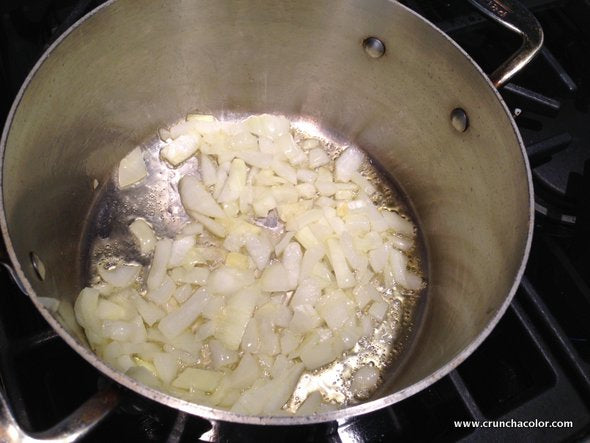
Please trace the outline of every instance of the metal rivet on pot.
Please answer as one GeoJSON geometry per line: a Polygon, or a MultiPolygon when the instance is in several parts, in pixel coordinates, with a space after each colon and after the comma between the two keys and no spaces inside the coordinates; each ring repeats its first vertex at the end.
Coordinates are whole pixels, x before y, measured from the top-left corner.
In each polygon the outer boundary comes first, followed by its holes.
{"type": "Polygon", "coordinates": [[[373,58],[379,58],[384,55],[386,49],[384,43],[379,39],[375,37],[367,37],[363,42],[363,47],[368,55],[373,58]]]}
{"type": "Polygon", "coordinates": [[[46,275],[46,270],[45,266],[43,262],[38,256],[35,252],[30,252],[30,259],[34,270],[38,278],[42,281],[45,279],[46,275]]]}
{"type": "Polygon", "coordinates": [[[468,117],[466,113],[463,109],[459,108],[455,108],[451,113],[451,124],[457,131],[461,132],[465,132],[469,125],[469,121],[468,117]]]}

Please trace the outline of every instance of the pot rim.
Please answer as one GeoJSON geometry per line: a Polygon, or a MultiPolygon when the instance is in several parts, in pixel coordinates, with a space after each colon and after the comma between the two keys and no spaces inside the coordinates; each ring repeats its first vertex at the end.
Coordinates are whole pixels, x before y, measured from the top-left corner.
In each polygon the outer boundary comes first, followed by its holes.
{"type": "MultiPolygon", "coordinates": [[[[343,420],[384,408],[409,397],[433,384],[451,372],[473,353],[492,331],[511,303],[523,276],[531,247],[534,223],[534,199],[532,177],[529,162],[519,130],[503,99],[488,77],[479,66],[463,49],[441,30],[428,20],[404,5],[394,0],[387,0],[391,3],[395,3],[406,12],[425,22],[465,57],[484,79],[488,88],[492,90],[507,116],[521,152],[527,177],[529,201],[529,217],[526,244],[521,259],[521,263],[509,293],[490,321],[472,342],[446,364],[425,378],[399,391],[384,397],[334,411],[320,413],[309,416],[252,416],[206,406],[190,402],[139,383],[134,379],[112,368],[99,359],[95,353],[74,338],[39,300],[32,286],[25,275],[13,249],[4,208],[4,194],[0,192],[0,227],[7,251],[17,276],[36,308],[59,336],[85,360],[111,379],[145,397],[175,409],[213,421],[218,420],[245,424],[266,425],[301,425],[343,420]]],[[[0,187],[3,182],[4,158],[8,136],[15,115],[24,94],[39,69],[52,54],[54,49],[76,29],[92,17],[119,0],[110,0],[91,11],[72,25],[50,45],[36,63],[24,81],[12,105],[6,120],[0,140],[0,187]]]]}

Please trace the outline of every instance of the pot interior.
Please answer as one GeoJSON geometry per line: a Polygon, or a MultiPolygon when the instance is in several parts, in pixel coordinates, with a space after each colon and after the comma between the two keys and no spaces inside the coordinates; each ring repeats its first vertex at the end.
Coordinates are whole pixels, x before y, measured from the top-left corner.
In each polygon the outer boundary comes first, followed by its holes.
{"type": "MultiPolygon", "coordinates": [[[[528,250],[531,220],[528,168],[513,124],[498,95],[474,63],[437,30],[399,4],[385,0],[363,2],[352,0],[322,2],[302,1],[278,4],[270,1],[203,2],[118,0],[108,3],[77,26],[42,58],[20,97],[5,131],[2,173],[3,226],[19,274],[31,295],[59,298],[63,307],[56,319],[44,309],[43,314],[81,354],[115,379],[157,400],[208,417],[219,417],[219,411],[190,404],[147,390],[95,360],[73,320],[70,307],[85,281],[86,245],[82,234],[97,198],[93,182],[105,183],[124,154],[153,137],[157,130],[193,111],[223,115],[268,112],[308,119],[340,140],[347,140],[365,150],[399,185],[418,221],[425,245],[428,276],[423,318],[413,331],[415,339],[406,363],[387,379],[369,402],[345,411],[296,422],[316,421],[371,410],[403,398],[435,381],[464,359],[489,332],[509,302],[528,250]],[[371,58],[363,48],[363,40],[374,35],[383,41],[387,50],[381,58],[371,58]],[[454,108],[464,108],[469,118],[468,130],[459,133],[450,122],[454,108]],[[45,263],[46,277],[42,282],[37,276],[29,258],[32,251],[45,263]]],[[[222,419],[242,421],[250,420],[227,413],[222,419]]],[[[287,419],[276,417],[266,422],[281,423],[287,419]]]]}

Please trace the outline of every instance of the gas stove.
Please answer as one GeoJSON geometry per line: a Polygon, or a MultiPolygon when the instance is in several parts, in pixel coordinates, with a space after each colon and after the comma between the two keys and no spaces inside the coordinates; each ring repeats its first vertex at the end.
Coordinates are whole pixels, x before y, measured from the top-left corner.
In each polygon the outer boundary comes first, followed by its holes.
{"type": "MultiPolygon", "coordinates": [[[[119,407],[80,440],[86,442],[123,441],[151,442],[226,441],[327,441],[332,442],[395,441],[541,441],[584,440],[590,433],[590,272],[590,133],[590,3],[586,1],[523,0],[542,23],[546,43],[537,58],[500,91],[519,126],[532,166],[535,191],[536,223],[530,260],[515,299],[488,339],[457,369],[427,389],[393,406],[345,421],[310,426],[278,427],[214,423],[182,413],[123,390],[119,407]],[[484,420],[500,426],[483,428],[484,420]]],[[[3,294],[0,298],[0,383],[19,426],[30,432],[41,432],[61,422],[109,381],[67,346],[44,321],[27,297],[22,295],[6,273],[3,269],[0,278],[3,294]]],[[[48,45],[80,17],[100,4],[102,0],[4,0],[0,5],[0,120],[4,121],[12,101],[29,70],[48,45]]],[[[404,0],[405,4],[428,19],[454,39],[489,73],[519,45],[518,39],[483,17],[464,0],[404,0]]]]}

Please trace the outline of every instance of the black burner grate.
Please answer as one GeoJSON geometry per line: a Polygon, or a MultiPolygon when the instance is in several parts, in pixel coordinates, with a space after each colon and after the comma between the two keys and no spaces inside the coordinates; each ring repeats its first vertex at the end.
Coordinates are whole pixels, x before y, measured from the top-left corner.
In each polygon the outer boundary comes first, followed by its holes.
{"type": "MultiPolygon", "coordinates": [[[[590,153],[590,57],[590,6],[588,2],[531,0],[523,2],[535,12],[544,27],[547,42],[540,57],[501,92],[519,125],[533,165],[537,205],[539,213],[529,265],[514,302],[498,326],[474,354],[455,371],[427,389],[391,407],[341,423],[299,427],[261,427],[220,423],[213,427],[205,420],[187,415],[124,391],[124,398],[118,409],[85,438],[84,442],[125,441],[154,441],[183,442],[212,439],[223,441],[399,441],[455,441],[461,439],[476,441],[557,441],[590,435],[590,291],[587,271],[590,267],[590,162],[585,165],[590,153]],[[474,420],[572,420],[573,428],[475,429],[455,426],[453,421],[474,420]]],[[[0,378],[10,404],[22,427],[31,431],[45,430],[69,414],[107,381],[57,337],[34,308],[2,272],[3,294],[0,298],[0,378]]],[[[46,46],[81,15],[103,1],[99,0],[25,0],[3,2],[0,6],[0,116],[4,117],[26,74],[46,46]]],[[[488,73],[518,46],[518,40],[489,22],[463,0],[407,0],[403,2],[448,32],[488,73]]]]}

